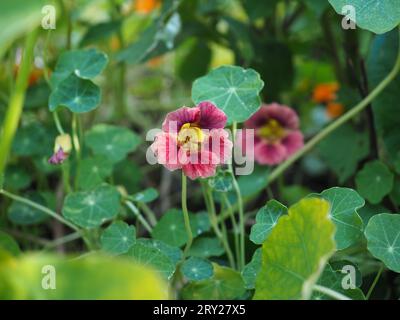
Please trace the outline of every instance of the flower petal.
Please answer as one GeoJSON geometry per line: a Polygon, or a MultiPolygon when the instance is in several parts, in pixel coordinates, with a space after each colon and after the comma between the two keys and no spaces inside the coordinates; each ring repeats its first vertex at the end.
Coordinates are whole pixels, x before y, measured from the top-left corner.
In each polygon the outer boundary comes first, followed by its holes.
{"type": "Polygon", "coordinates": [[[255,145],[255,158],[258,163],[261,164],[273,165],[278,164],[285,160],[286,156],[286,148],[280,143],[270,144],[263,141],[261,141],[255,145]]]}
{"type": "Polygon", "coordinates": [[[304,145],[304,141],[303,134],[299,131],[294,131],[290,133],[282,140],[281,144],[285,146],[286,150],[286,157],[288,157],[295,153],[298,150],[304,145]]]}
{"type": "Polygon", "coordinates": [[[211,152],[206,151],[202,151],[201,154],[191,154],[190,157],[189,163],[183,165],[183,171],[186,176],[193,180],[197,178],[205,178],[210,177],[215,175],[218,160],[216,157],[216,155],[211,152]],[[201,159],[201,161],[198,160],[201,159]]]}
{"type": "Polygon", "coordinates": [[[227,117],[223,111],[219,109],[211,102],[206,101],[198,104],[197,106],[200,110],[200,120],[199,124],[200,128],[205,129],[220,129],[224,128],[227,121],[227,117]]]}
{"type": "Polygon", "coordinates": [[[188,123],[198,123],[200,120],[200,109],[196,107],[192,108],[188,107],[183,107],[175,111],[168,113],[163,123],[162,128],[163,132],[171,132],[175,133],[179,132],[179,131],[183,124],[188,123]]]}
{"type": "Polygon", "coordinates": [[[178,169],[182,168],[182,164],[179,162],[178,155],[179,149],[178,151],[178,146],[176,142],[176,135],[163,132],[156,136],[155,140],[150,147],[157,159],[158,163],[164,165],[168,169],[172,171],[178,169]]]}
{"type": "Polygon", "coordinates": [[[229,139],[229,135],[227,131],[223,129],[212,129],[207,133],[208,137],[205,143],[203,148],[207,151],[214,153],[217,157],[218,161],[217,165],[218,164],[228,163],[226,162],[231,159],[232,155],[232,150],[233,144],[231,140],[229,139]]]}

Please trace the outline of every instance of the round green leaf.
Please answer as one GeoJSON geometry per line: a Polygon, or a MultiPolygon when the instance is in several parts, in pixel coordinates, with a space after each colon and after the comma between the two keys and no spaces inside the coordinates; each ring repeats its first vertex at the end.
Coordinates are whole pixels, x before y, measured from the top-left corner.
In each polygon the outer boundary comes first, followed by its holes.
{"type": "Polygon", "coordinates": [[[103,70],[107,64],[108,59],[106,54],[95,49],[91,48],[86,50],[75,50],[67,51],[61,54],[57,62],[56,67],[54,71],[51,76],[50,82],[54,88],[58,86],[62,81],[72,74],[80,78],[85,79],[91,79],[100,74],[103,70]]]}
{"type": "Polygon", "coordinates": [[[170,279],[175,271],[175,265],[170,258],[158,249],[149,245],[142,243],[137,242],[131,246],[131,247],[125,255],[131,258],[142,265],[149,266],[155,269],[166,279],[170,279]]]}
{"type": "Polygon", "coordinates": [[[153,188],[148,188],[131,196],[130,197],[131,200],[137,202],[147,203],[153,201],[158,198],[159,195],[157,190],[153,188]]]}
{"type": "Polygon", "coordinates": [[[364,166],[362,170],[357,173],[356,178],[356,183],[357,189],[363,197],[373,204],[377,204],[392,190],[394,177],[386,165],[381,162],[377,160],[368,163],[364,166]]]}
{"type": "Polygon", "coordinates": [[[329,0],[330,3],[334,8],[338,14],[343,14],[342,9],[347,5],[352,5],[355,11],[355,22],[359,27],[373,32],[377,34],[381,34],[389,31],[396,27],[400,22],[400,7],[397,0],[387,0],[383,1],[379,0],[329,0]]]}
{"type": "Polygon", "coordinates": [[[289,208],[288,214],[281,217],[264,243],[262,249],[262,266],[256,280],[256,287],[254,299],[278,300],[295,299],[308,299],[311,295],[313,286],[317,280],[329,258],[335,252],[335,244],[334,240],[335,226],[329,218],[330,205],[326,200],[315,198],[306,198],[289,208]]]}
{"type": "MultiPolygon", "coordinates": [[[[46,220],[49,216],[45,213],[32,207],[20,202],[14,201],[8,209],[8,216],[9,220],[16,224],[21,225],[28,225],[37,224],[42,222],[46,220]]],[[[44,199],[40,194],[36,193],[31,193],[25,196],[35,203],[46,206],[46,203],[44,199]]]]}
{"type": "Polygon", "coordinates": [[[4,250],[10,253],[14,256],[18,256],[20,253],[20,249],[18,244],[11,236],[4,232],[0,231],[0,249],[3,250],[4,250]]]}
{"type": "Polygon", "coordinates": [[[90,191],[77,192],[69,194],[65,199],[62,212],[65,217],[77,225],[84,228],[94,228],[98,227],[106,221],[112,219],[118,214],[120,206],[120,194],[114,187],[107,185],[101,185],[90,191]]]}
{"type": "Polygon", "coordinates": [[[135,227],[129,225],[122,221],[115,221],[108,227],[104,231],[101,236],[101,240],[102,248],[106,251],[117,255],[122,254],[127,252],[131,246],[135,243],[136,231],[135,227]]]}
{"type": "Polygon", "coordinates": [[[258,73],[252,69],[246,69],[236,66],[223,66],[213,70],[207,75],[198,79],[193,83],[192,92],[192,99],[197,104],[203,101],[208,101],[213,102],[216,106],[224,111],[228,118],[228,123],[236,122],[242,122],[246,120],[259,109],[261,102],[259,94],[264,85],[258,73]]]}
{"type": "Polygon", "coordinates": [[[252,258],[250,262],[246,265],[244,267],[241,274],[242,274],[243,281],[244,279],[246,289],[253,289],[255,288],[256,278],[261,268],[261,262],[262,252],[261,248],[258,248],[254,253],[252,258]]]}
{"type": "Polygon", "coordinates": [[[371,217],[365,230],[365,235],[367,239],[367,247],[371,254],[385,263],[388,268],[396,272],[400,273],[400,214],[393,214],[383,213],[371,217]]]}
{"type": "Polygon", "coordinates": [[[181,269],[182,272],[185,277],[190,280],[195,280],[195,281],[207,279],[213,276],[213,265],[207,260],[201,258],[195,257],[191,257],[183,263],[181,269]]]}
{"type": "Polygon", "coordinates": [[[84,189],[90,189],[104,182],[105,179],[111,175],[113,168],[112,164],[109,160],[101,156],[91,158],[86,158],[81,160],[79,168],[79,173],[77,177],[77,181],[79,188],[84,189]]]}
{"type": "Polygon", "coordinates": [[[99,105],[101,93],[99,87],[89,80],[82,79],[71,73],[66,79],[62,80],[52,92],[49,98],[49,107],[52,112],[59,106],[64,106],[76,113],[81,113],[88,112],[94,109],[99,105]]]}
{"type": "Polygon", "coordinates": [[[212,278],[199,281],[191,282],[182,289],[182,298],[188,300],[229,300],[239,298],[244,294],[246,290],[241,275],[236,271],[230,268],[220,266],[216,264],[213,264],[214,270],[214,274],[212,278]]]}
{"type": "Polygon", "coordinates": [[[214,191],[219,192],[227,192],[231,190],[232,190],[232,177],[230,173],[228,171],[224,170],[219,170],[215,176],[208,179],[208,183],[209,185],[214,191]]]}
{"type": "Polygon", "coordinates": [[[200,238],[195,239],[189,251],[189,255],[204,258],[219,256],[220,256],[224,253],[224,249],[219,239],[210,237],[198,237],[200,238]]]}
{"type": "Polygon", "coordinates": [[[105,157],[109,160],[114,163],[124,159],[128,153],[134,151],[140,143],[140,137],[127,128],[104,124],[98,124],[93,127],[87,132],[85,137],[88,147],[92,150],[95,155],[101,155],[105,157]]]}
{"type": "Polygon", "coordinates": [[[143,243],[144,245],[153,247],[159,250],[169,258],[175,265],[179,262],[181,261],[183,252],[177,247],[171,246],[162,241],[153,239],[148,239],[142,238],[137,240],[138,243],[143,243]]]}
{"type": "Polygon", "coordinates": [[[287,213],[287,208],[276,200],[270,200],[266,205],[259,210],[256,216],[256,223],[252,226],[250,236],[250,240],[256,244],[262,244],[268,236],[280,217],[282,215],[287,213]]]}
{"type": "Polygon", "coordinates": [[[357,211],[359,209],[363,207],[365,203],[364,199],[355,191],[349,188],[344,188],[334,187],[323,191],[320,195],[321,197],[329,202],[331,206],[331,211],[330,216],[332,221],[335,223],[336,227],[335,239],[338,250],[344,249],[358,242],[362,235],[363,227],[363,222],[357,211]]]}
{"type": "Polygon", "coordinates": [[[48,156],[52,153],[53,145],[53,136],[51,132],[49,132],[43,124],[38,122],[32,122],[19,128],[18,128],[17,132],[13,141],[12,150],[14,154],[21,156],[48,156]]]}
{"type": "Polygon", "coordinates": [[[23,168],[15,166],[10,166],[6,169],[4,181],[5,179],[5,188],[11,190],[18,190],[23,189],[29,186],[31,182],[31,178],[28,172],[23,168]]]}

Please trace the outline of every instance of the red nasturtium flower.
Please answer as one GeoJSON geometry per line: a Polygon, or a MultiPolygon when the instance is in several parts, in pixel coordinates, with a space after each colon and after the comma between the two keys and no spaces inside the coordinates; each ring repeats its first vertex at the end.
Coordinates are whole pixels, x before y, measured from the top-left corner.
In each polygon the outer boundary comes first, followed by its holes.
{"type": "Polygon", "coordinates": [[[139,13],[141,13],[145,14],[149,13],[160,6],[161,2],[161,0],[135,0],[134,5],[135,10],[139,13]]]}
{"type": "Polygon", "coordinates": [[[164,165],[167,169],[172,170],[182,169],[185,175],[192,179],[209,177],[214,175],[217,166],[225,163],[230,159],[232,151],[232,143],[229,139],[229,133],[224,129],[227,119],[225,113],[210,102],[203,102],[194,107],[183,107],[175,111],[168,114],[162,126],[162,131],[156,137],[150,148],[154,153],[159,163],[164,165]]]}
{"type": "Polygon", "coordinates": [[[338,117],[344,113],[344,108],[343,104],[336,102],[331,102],[327,104],[326,110],[326,114],[327,114],[329,118],[333,119],[338,117]]]}
{"type": "Polygon", "coordinates": [[[286,106],[273,103],[268,105],[264,104],[251,118],[246,121],[244,127],[248,129],[254,129],[254,159],[260,164],[273,165],[278,164],[285,160],[304,145],[303,135],[299,129],[299,118],[294,110],[286,106]]]}
{"type": "Polygon", "coordinates": [[[337,92],[339,88],[338,84],[336,83],[321,83],[323,84],[318,84],[314,89],[313,93],[312,100],[317,103],[328,103],[334,101],[337,97],[337,92]]]}

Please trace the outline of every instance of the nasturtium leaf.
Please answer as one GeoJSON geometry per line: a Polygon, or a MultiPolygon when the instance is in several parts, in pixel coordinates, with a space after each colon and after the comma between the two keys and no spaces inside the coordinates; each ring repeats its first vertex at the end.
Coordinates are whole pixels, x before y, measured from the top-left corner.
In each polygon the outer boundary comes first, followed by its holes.
{"type": "Polygon", "coordinates": [[[232,190],[232,177],[230,173],[228,171],[224,170],[219,170],[216,175],[208,179],[208,183],[209,185],[214,191],[219,192],[227,192],[231,190],[232,190]]]}
{"type": "Polygon", "coordinates": [[[154,269],[128,260],[129,259],[95,254],[79,259],[74,259],[52,255],[35,254],[29,253],[13,259],[8,263],[0,263],[0,299],[27,300],[31,299],[42,300],[96,300],[119,299],[135,300],[144,299],[168,299],[168,286],[154,269]],[[53,274],[53,271],[56,275],[55,290],[45,290],[41,284],[49,284],[51,280],[46,280],[45,275],[53,274]]]}
{"type": "Polygon", "coordinates": [[[211,228],[208,212],[199,212],[192,215],[191,216],[192,221],[191,223],[193,228],[192,231],[193,232],[195,236],[197,236],[206,232],[210,230],[211,228]]]}
{"type": "Polygon", "coordinates": [[[220,266],[213,263],[214,273],[213,277],[205,280],[191,282],[182,289],[182,297],[186,300],[230,300],[240,298],[246,291],[242,277],[238,272],[230,268],[220,266]]]}
{"type": "Polygon", "coordinates": [[[349,270],[353,268],[354,268],[355,272],[355,279],[351,279],[353,278],[351,277],[348,278],[348,282],[346,281],[347,284],[350,284],[357,287],[361,287],[362,283],[362,277],[363,277],[361,272],[356,264],[347,260],[337,260],[335,261],[331,261],[329,264],[333,270],[333,271],[338,272],[344,277],[345,276],[349,274],[349,270]]]}
{"type": "MultiPolygon", "coordinates": [[[[376,130],[383,143],[382,148],[388,160],[395,162],[399,156],[400,132],[398,129],[398,120],[400,116],[400,110],[396,102],[400,99],[399,93],[400,79],[400,74],[398,74],[390,83],[374,100],[372,106],[375,122],[376,130]]],[[[390,73],[393,68],[397,58],[399,45],[399,33],[397,29],[385,34],[374,37],[369,52],[367,63],[367,70],[369,82],[371,83],[371,89],[375,87],[390,73]]]]}
{"type": "Polygon", "coordinates": [[[187,279],[196,281],[211,278],[213,275],[213,267],[212,263],[207,260],[201,258],[195,257],[190,257],[189,259],[185,260],[181,267],[181,270],[183,274],[187,279]]]}
{"type": "MultiPolygon", "coordinates": [[[[346,274],[344,274],[339,271],[334,270],[331,265],[327,264],[318,281],[317,284],[326,287],[342,294],[353,300],[365,300],[365,297],[363,293],[360,289],[356,287],[352,289],[351,288],[345,289],[342,284],[342,280],[343,281],[346,274]]],[[[320,292],[314,291],[312,295],[311,299],[316,300],[332,300],[332,297],[326,295],[320,292]]]]}
{"type": "MultiPolygon", "coordinates": [[[[45,213],[22,202],[14,201],[8,209],[8,216],[9,220],[16,224],[21,225],[28,225],[37,224],[42,222],[46,220],[49,216],[45,213]]],[[[38,193],[30,193],[26,195],[28,199],[38,204],[46,206],[45,199],[38,193]]]]}
{"type": "Polygon", "coordinates": [[[153,201],[158,198],[159,194],[157,190],[153,188],[148,188],[131,196],[130,197],[131,200],[137,202],[147,203],[153,201]]]}
{"type": "Polygon", "coordinates": [[[360,28],[368,30],[377,34],[381,34],[389,31],[396,27],[400,22],[400,7],[397,0],[387,0],[383,1],[379,0],[329,0],[330,3],[334,8],[338,14],[348,14],[348,17],[354,21],[360,28]],[[346,10],[346,6],[352,6],[352,10],[354,10],[354,14],[349,14],[349,9],[346,10]]]}
{"type": "Polygon", "coordinates": [[[330,216],[336,227],[335,238],[337,249],[341,250],[357,243],[362,235],[363,227],[363,222],[357,211],[359,209],[363,207],[365,203],[364,199],[353,189],[347,188],[334,187],[323,191],[323,192],[319,195],[330,203],[330,216]]]}
{"type": "Polygon", "coordinates": [[[71,112],[80,113],[88,112],[94,109],[99,105],[100,101],[101,92],[99,87],[89,80],[80,78],[73,74],[71,74],[66,79],[62,80],[52,92],[49,98],[49,108],[52,112],[59,106],[66,106],[71,112]]]}
{"type": "Polygon", "coordinates": [[[224,253],[224,249],[221,243],[218,238],[206,237],[198,237],[200,238],[195,239],[189,251],[189,255],[197,257],[206,258],[214,256],[220,256],[224,253]]]}
{"type": "MultiPolygon", "coordinates": [[[[184,222],[183,215],[182,211],[177,209],[171,209],[163,215],[154,228],[152,232],[152,238],[163,241],[169,245],[179,247],[183,245],[187,242],[187,235],[184,222]]],[[[195,230],[197,230],[196,222],[193,214],[189,214],[190,221],[192,233],[196,236],[195,230]]]]}
{"type": "Polygon", "coordinates": [[[140,142],[139,136],[127,128],[104,124],[97,124],[86,133],[85,138],[88,147],[92,150],[95,155],[102,155],[114,163],[124,159],[128,154],[136,149],[140,142]]]}
{"type": "Polygon", "coordinates": [[[100,156],[96,157],[82,159],[80,163],[79,170],[77,178],[77,183],[80,189],[91,189],[104,182],[106,178],[110,176],[112,172],[113,168],[112,164],[107,158],[100,156]]]}
{"type": "Polygon", "coordinates": [[[0,250],[4,250],[8,252],[14,256],[18,256],[20,253],[20,249],[18,244],[11,236],[4,232],[0,231],[0,250]]]}
{"type": "Polygon", "coordinates": [[[355,179],[356,183],[357,189],[363,197],[373,204],[378,204],[385,196],[391,192],[393,185],[394,176],[384,163],[378,160],[370,162],[368,162],[357,174],[355,179]]]}
{"type": "Polygon", "coordinates": [[[270,200],[267,204],[258,211],[256,217],[256,223],[252,226],[250,234],[250,240],[256,244],[262,244],[268,236],[280,217],[282,215],[287,213],[287,208],[276,200],[270,200]]]}
{"type": "Polygon", "coordinates": [[[12,150],[15,155],[24,156],[47,156],[52,153],[53,147],[53,140],[54,138],[51,132],[49,132],[43,124],[38,122],[31,122],[26,125],[20,127],[17,131],[15,137],[13,141],[12,150]]]}
{"type": "Polygon", "coordinates": [[[67,51],[61,54],[58,60],[54,71],[51,76],[50,80],[51,84],[54,89],[64,80],[72,74],[82,79],[92,79],[101,73],[107,65],[108,59],[106,54],[97,50],[98,49],[91,48],[91,49],[67,51]]]}
{"type": "Polygon", "coordinates": [[[181,249],[177,247],[171,246],[162,241],[153,239],[141,238],[136,240],[138,241],[137,242],[143,244],[147,246],[153,247],[159,250],[169,258],[175,265],[182,260],[182,251],[181,249]]]}
{"type": "Polygon", "coordinates": [[[150,245],[143,243],[137,242],[131,246],[131,248],[124,255],[131,258],[135,261],[143,265],[151,267],[155,269],[166,279],[170,279],[175,271],[175,265],[173,261],[165,254],[160,250],[150,245]]]}
{"type": "Polygon", "coordinates": [[[393,214],[383,213],[374,216],[370,219],[365,230],[365,235],[367,239],[367,245],[368,249],[373,256],[383,261],[388,268],[396,272],[400,273],[400,214],[393,214]]]}
{"type": "Polygon", "coordinates": [[[102,249],[113,254],[119,255],[127,252],[131,246],[135,243],[136,231],[135,226],[130,226],[126,223],[122,221],[115,221],[102,232],[101,239],[102,249]]]}
{"type": "Polygon", "coordinates": [[[259,109],[261,102],[259,94],[264,85],[258,73],[252,69],[246,69],[236,66],[223,66],[213,70],[207,75],[198,79],[193,83],[192,92],[192,99],[197,104],[203,101],[212,101],[216,106],[224,111],[228,118],[228,123],[237,122],[242,122],[246,120],[259,109]]]}
{"type": "Polygon", "coordinates": [[[256,278],[261,268],[262,251],[259,247],[254,253],[252,258],[250,262],[246,265],[244,267],[241,273],[242,275],[243,281],[244,279],[246,289],[253,289],[255,288],[256,278]]]}
{"type": "Polygon", "coordinates": [[[346,124],[336,130],[334,134],[328,136],[319,145],[318,150],[324,161],[328,166],[338,177],[340,183],[343,183],[354,174],[357,169],[358,163],[368,155],[369,151],[369,135],[365,132],[358,132],[351,124],[346,124]]]}
{"type": "Polygon", "coordinates": [[[18,190],[23,189],[29,186],[32,180],[28,172],[23,168],[16,166],[8,166],[5,173],[5,188],[9,190],[18,190]]]}
{"type": "Polygon", "coordinates": [[[72,193],[70,193],[65,199],[62,211],[64,217],[81,227],[86,228],[95,228],[101,226],[104,222],[113,218],[118,214],[120,207],[120,195],[115,187],[108,185],[101,185],[92,190],[72,193]]]}
{"type": "Polygon", "coordinates": [[[255,299],[265,299],[269,300],[282,299],[308,299],[311,295],[312,289],[329,258],[335,252],[335,244],[334,240],[335,226],[329,218],[330,206],[326,200],[315,198],[306,198],[289,208],[288,215],[282,216],[264,243],[262,249],[262,266],[256,280],[255,299]]]}

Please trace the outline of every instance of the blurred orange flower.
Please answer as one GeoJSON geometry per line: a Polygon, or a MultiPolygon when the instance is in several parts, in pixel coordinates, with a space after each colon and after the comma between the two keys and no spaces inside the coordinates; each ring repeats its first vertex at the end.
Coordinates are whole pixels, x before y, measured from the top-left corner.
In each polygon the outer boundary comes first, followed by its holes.
{"type": "Polygon", "coordinates": [[[312,100],[317,103],[328,103],[334,101],[336,98],[336,94],[340,86],[336,83],[323,83],[318,85],[314,88],[312,100]]]}
{"type": "MultiPolygon", "coordinates": [[[[36,84],[38,81],[43,75],[43,69],[42,69],[35,67],[34,68],[31,72],[30,72],[28,80],[28,86],[32,86],[36,84]]],[[[16,78],[19,72],[19,65],[15,65],[14,68],[14,77],[16,78]]]]}
{"type": "Polygon", "coordinates": [[[160,6],[161,2],[161,0],[135,0],[134,5],[135,11],[139,13],[143,13],[145,14],[149,13],[160,6]]]}
{"type": "Polygon", "coordinates": [[[331,118],[336,118],[340,116],[344,113],[344,108],[343,104],[336,102],[329,102],[326,109],[327,116],[331,118]]]}

